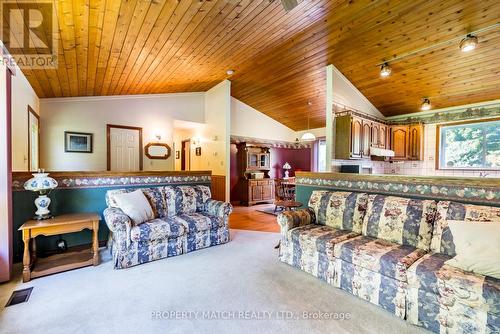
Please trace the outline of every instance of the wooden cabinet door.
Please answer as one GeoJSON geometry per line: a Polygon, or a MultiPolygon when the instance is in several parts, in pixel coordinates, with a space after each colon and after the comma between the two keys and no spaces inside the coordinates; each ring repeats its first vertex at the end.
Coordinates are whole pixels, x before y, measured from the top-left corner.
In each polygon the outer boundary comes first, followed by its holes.
{"type": "Polygon", "coordinates": [[[371,132],[371,146],[381,147],[380,146],[380,132],[381,124],[377,123],[372,123],[371,132]]]}
{"type": "Polygon", "coordinates": [[[262,200],[263,186],[258,184],[257,182],[251,182],[250,185],[250,195],[251,193],[250,200],[253,201],[258,201],[262,200]]]}
{"type": "Polygon", "coordinates": [[[372,142],[371,139],[372,133],[371,135],[372,126],[372,122],[370,121],[363,120],[362,125],[362,156],[365,157],[369,157],[370,155],[370,147],[372,142]]]}
{"type": "Polygon", "coordinates": [[[411,160],[423,160],[423,124],[417,124],[409,126],[409,151],[408,158],[411,160]]]}
{"type": "Polygon", "coordinates": [[[404,160],[408,158],[409,136],[409,126],[393,126],[391,129],[391,148],[395,153],[394,160],[404,160]]]}
{"type": "Polygon", "coordinates": [[[378,141],[379,143],[379,147],[384,149],[388,148],[387,141],[387,126],[382,124],[381,124],[379,128],[379,137],[378,141]]]}
{"type": "Polygon", "coordinates": [[[352,117],[351,124],[351,150],[350,154],[351,158],[361,158],[362,154],[362,120],[358,118],[354,117],[352,117]]]}
{"type": "Polygon", "coordinates": [[[263,185],[262,188],[262,199],[264,200],[268,200],[273,199],[272,192],[273,189],[272,188],[273,186],[268,181],[267,184],[263,185]]]}

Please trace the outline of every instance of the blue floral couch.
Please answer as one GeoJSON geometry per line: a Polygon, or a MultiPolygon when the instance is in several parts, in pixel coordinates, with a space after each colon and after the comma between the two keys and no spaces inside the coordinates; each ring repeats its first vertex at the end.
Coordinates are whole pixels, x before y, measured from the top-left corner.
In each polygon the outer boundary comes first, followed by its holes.
{"type": "Polygon", "coordinates": [[[315,190],[311,195],[307,209],[284,212],[277,217],[281,230],[280,260],[309,273],[334,286],[379,306],[412,324],[426,328],[437,333],[500,333],[500,280],[460,270],[443,263],[455,255],[452,235],[446,223],[452,219],[466,222],[487,221],[500,223],[500,208],[421,199],[415,199],[362,193],[315,190]]]}
{"type": "Polygon", "coordinates": [[[232,210],[232,206],[228,203],[212,200],[209,186],[195,185],[193,186],[167,186],[141,189],[151,205],[155,218],[142,224],[134,225],[130,219],[117,205],[114,196],[118,193],[133,191],[137,188],[111,190],[106,193],[106,199],[107,207],[104,212],[104,217],[107,225],[110,230],[110,239],[108,244],[112,253],[115,268],[125,268],[151,261],[182,254],[208,247],[225,243],[229,241],[228,217],[232,210]]]}

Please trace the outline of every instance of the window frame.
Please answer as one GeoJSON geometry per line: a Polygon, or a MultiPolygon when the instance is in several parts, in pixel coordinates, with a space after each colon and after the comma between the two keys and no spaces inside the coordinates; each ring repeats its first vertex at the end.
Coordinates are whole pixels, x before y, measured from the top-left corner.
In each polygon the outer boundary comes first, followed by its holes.
{"type": "Polygon", "coordinates": [[[474,167],[441,167],[441,129],[447,127],[452,126],[473,124],[480,123],[487,123],[491,122],[500,121],[500,117],[496,117],[492,118],[488,118],[449,123],[442,123],[436,125],[436,143],[435,166],[435,170],[460,171],[500,171],[500,168],[474,167]]]}

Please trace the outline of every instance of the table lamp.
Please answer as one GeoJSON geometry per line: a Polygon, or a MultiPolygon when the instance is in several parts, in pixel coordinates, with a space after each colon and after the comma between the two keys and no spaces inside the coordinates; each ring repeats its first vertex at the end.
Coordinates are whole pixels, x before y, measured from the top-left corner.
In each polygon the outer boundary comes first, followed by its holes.
{"type": "Polygon", "coordinates": [[[48,195],[52,189],[56,188],[58,185],[57,181],[50,177],[48,177],[49,173],[44,173],[44,169],[39,169],[37,173],[32,174],[34,177],[25,182],[24,187],[27,191],[28,190],[39,193],[39,197],[35,199],[34,203],[37,208],[34,219],[39,220],[47,219],[52,217],[48,208],[51,201],[48,195]]]}
{"type": "Polygon", "coordinates": [[[287,162],[283,165],[283,168],[285,171],[284,179],[288,179],[289,177],[289,170],[291,169],[291,165],[287,162]]]}

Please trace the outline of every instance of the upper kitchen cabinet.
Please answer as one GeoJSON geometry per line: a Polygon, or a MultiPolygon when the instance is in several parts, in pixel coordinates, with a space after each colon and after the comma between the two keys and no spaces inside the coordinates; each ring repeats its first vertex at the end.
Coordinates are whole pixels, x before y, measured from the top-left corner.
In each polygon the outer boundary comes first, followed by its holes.
{"type": "Polygon", "coordinates": [[[394,152],[393,160],[408,160],[409,126],[391,126],[391,148],[394,152]]]}
{"type": "Polygon", "coordinates": [[[362,139],[363,135],[363,120],[355,116],[347,115],[336,117],[335,122],[335,159],[360,159],[362,156],[362,149],[363,143],[362,139]]]}
{"type": "Polygon", "coordinates": [[[370,155],[370,148],[372,141],[372,122],[368,120],[363,120],[362,123],[362,156],[365,157],[369,157],[370,155]]]}
{"type": "Polygon", "coordinates": [[[409,125],[409,143],[408,160],[424,160],[423,145],[423,125],[421,124],[409,125]]]}
{"type": "Polygon", "coordinates": [[[397,125],[391,126],[391,148],[395,153],[393,160],[423,160],[423,124],[415,124],[413,125],[397,125]]]}

